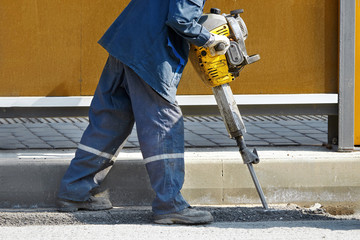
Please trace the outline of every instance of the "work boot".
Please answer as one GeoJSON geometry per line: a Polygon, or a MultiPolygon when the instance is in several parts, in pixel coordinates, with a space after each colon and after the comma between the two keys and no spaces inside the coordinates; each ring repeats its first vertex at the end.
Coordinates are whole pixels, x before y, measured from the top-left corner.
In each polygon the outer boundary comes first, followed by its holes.
{"type": "Polygon", "coordinates": [[[154,222],[158,224],[184,224],[188,225],[203,224],[207,224],[213,222],[213,217],[210,212],[197,210],[191,207],[189,207],[179,212],[154,216],[154,222]]]}
{"type": "Polygon", "coordinates": [[[111,209],[112,205],[108,198],[102,197],[96,197],[92,196],[87,200],[82,202],[63,199],[57,199],[56,204],[58,208],[58,211],[63,212],[74,212],[80,210],[87,210],[94,211],[111,209]]]}

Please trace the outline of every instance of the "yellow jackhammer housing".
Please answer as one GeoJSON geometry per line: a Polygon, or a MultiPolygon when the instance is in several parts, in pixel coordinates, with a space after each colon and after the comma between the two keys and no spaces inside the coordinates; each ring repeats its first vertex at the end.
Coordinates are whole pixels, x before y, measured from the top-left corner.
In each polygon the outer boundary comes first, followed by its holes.
{"type": "Polygon", "coordinates": [[[239,74],[245,65],[258,61],[260,57],[258,54],[250,56],[247,55],[245,41],[248,35],[248,31],[244,21],[239,14],[243,12],[243,9],[231,11],[229,15],[220,15],[220,9],[212,8],[210,14],[205,14],[199,19],[199,23],[213,34],[222,35],[227,36],[230,40],[230,47],[226,54],[227,55],[213,56],[211,55],[209,49],[193,45],[190,52],[191,61],[206,85],[213,87],[228,83],[234,80],[239,74]]]}

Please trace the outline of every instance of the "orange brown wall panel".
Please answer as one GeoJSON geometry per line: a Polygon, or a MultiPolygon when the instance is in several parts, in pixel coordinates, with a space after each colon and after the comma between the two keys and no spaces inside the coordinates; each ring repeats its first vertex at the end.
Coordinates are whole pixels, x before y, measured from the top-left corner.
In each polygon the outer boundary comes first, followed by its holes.
{"type": "MultiPolygon", "coordinates": [[[[0,24],[1,28],[0,43],[0,96],[53,96],[92,95],[106,60],[107,54],[97,43],[98,40],[118,15],[126,6],[129,1],[119,0],[2,0],[0,7],[0,24]]],[[[205,13],[212,7],[216,7],[227,13],[234,9],[242,8],[246,11],[242,15],[249,29],[249,36],[246,42],[248,54],[260,53],[261,61],[246,67],[241,73],[241,77],[231,84],[235,94],[330,93],[337,93],[338,59],[338,0],[246,0],[242,1],[230,0],[210,0],[205,4],[205,13]]],[[[189,63],[180,84],[178,94],[211,94],[211,90],[205,86],[192,68],[189,63]]]]}

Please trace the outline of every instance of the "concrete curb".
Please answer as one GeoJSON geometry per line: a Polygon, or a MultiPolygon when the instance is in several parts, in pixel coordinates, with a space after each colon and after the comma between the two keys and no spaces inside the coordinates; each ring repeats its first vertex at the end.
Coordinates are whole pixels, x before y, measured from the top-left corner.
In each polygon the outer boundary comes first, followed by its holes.
{"type": "MultiPolygon", "coordinates": [[[[267,199],[268,203],[313,202],[360,202],[360,180],[359,176],[360,164],[360,152],[342,153],[329,150],[323,147],[263,147],[258,149],[261,162],[254,167],[267,199]]],[[[242,162],[239,152],[234,148],[190,148],[185,152],[186,166],[186,177],[184,187],[182,191],[184,196],[192,205],[210,205],[261,204],[246,166],[242,162]]],[[[14,151],[3,151],[0,160],[0,208],[24,208],[53,207],[59,182],[74,154],[74,150],[14,151]]],[[[103,184],[102,189],[108,195],[115,206],[134,205],[134,206],[149,205],[154,197],[139,150],[131,149],[125,149],[120,155],[112,170],[103,184]]]]}

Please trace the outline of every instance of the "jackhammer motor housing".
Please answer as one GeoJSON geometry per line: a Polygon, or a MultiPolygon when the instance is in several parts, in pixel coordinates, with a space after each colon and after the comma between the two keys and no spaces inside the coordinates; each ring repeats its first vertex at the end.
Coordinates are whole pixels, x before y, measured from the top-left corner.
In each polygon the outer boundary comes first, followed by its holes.
{"type": "Polygon", "coordinates": [[[194,46],[192,45],[190,53],[190,58],[193,65],[198,72],[205,84],[211,87],[214,87],[231,82],[237,77],[245,65],[258,61],[261,57],[257,54],[248,57],[245,44],[248,33],[246,26],[240,15],[243,11],[242,9],[231,11],[229,15],[223,14],[222,16],[219,9],[212,8],[210,14],[205,14],[199,19],[199,23],[213,34],[222,35],[227,36],[230,40],[230,47],[225,55],[212,56],[208,48],[194,46]]]}

